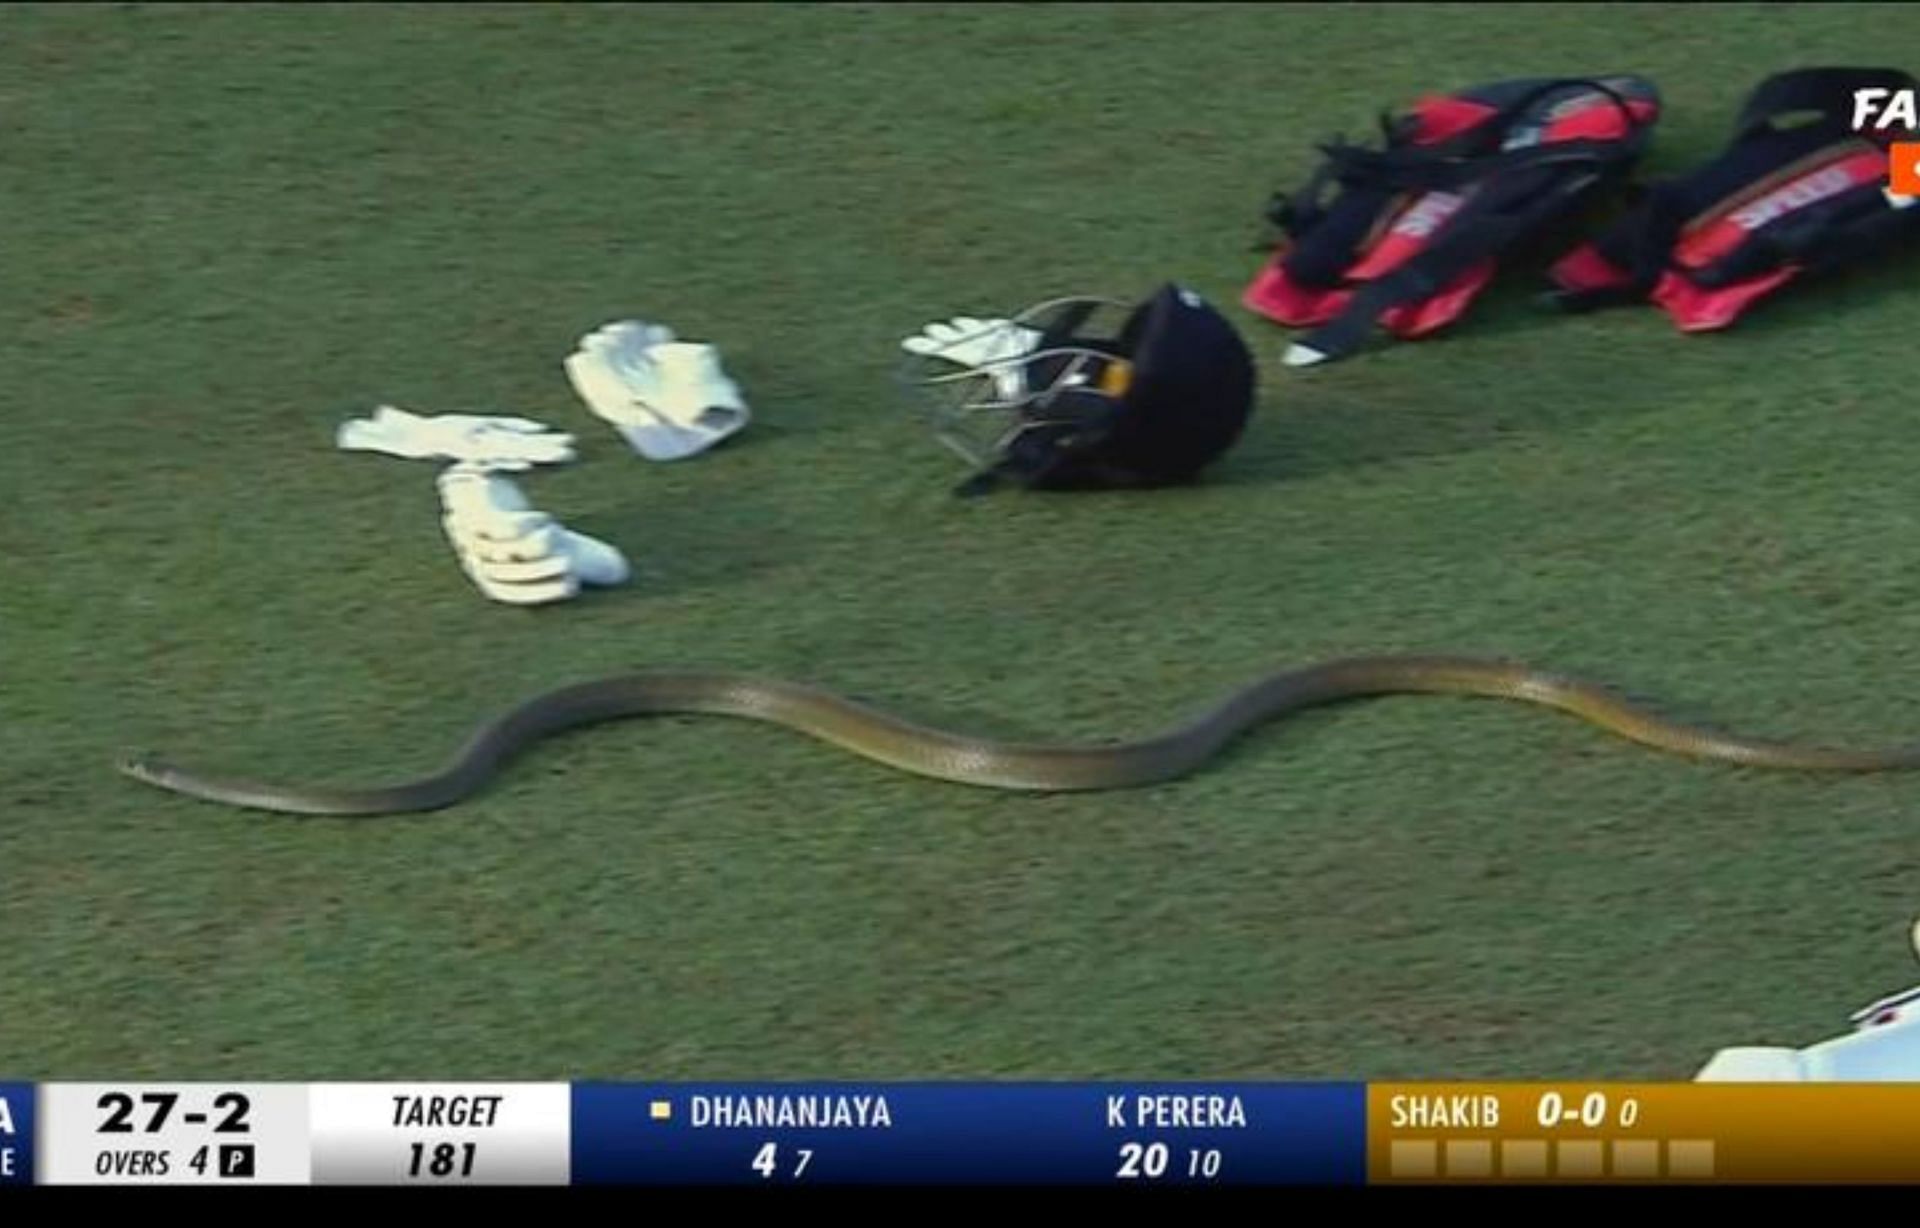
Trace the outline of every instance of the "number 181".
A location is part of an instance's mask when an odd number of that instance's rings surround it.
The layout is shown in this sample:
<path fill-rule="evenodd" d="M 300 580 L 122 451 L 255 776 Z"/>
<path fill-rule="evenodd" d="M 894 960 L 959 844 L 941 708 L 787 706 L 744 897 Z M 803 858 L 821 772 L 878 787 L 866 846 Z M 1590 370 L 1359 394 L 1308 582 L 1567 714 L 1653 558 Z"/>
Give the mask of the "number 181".
<path fill-rule="evenodd" d="M 477 1145 L 471 1142 L 462 1144 L 442 1143 L 433 1146 L 429 1154 L 427 1144 L 416 1142 L 411 1145 L 411 1159 L 408 1176 L 416 1178 L 425 1175 L 436 1177 L 460 1176 L 467 1177 L 472 1175 Z"/>

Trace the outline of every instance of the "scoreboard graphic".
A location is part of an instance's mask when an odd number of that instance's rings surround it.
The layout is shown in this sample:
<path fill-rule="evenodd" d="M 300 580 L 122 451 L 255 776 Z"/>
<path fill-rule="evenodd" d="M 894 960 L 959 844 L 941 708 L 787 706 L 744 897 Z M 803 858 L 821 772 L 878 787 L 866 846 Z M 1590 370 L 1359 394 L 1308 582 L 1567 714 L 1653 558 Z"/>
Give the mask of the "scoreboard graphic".
<path fill-rule="evenodd" d="M 332 1083 L 298 1084 L 0 1083 L 0 1185 L 1028 1185 L 1697 1184 L 1920 1183 L 1920 1084 L 990 1083 L 763 1084 L 619 1083 Z"/>

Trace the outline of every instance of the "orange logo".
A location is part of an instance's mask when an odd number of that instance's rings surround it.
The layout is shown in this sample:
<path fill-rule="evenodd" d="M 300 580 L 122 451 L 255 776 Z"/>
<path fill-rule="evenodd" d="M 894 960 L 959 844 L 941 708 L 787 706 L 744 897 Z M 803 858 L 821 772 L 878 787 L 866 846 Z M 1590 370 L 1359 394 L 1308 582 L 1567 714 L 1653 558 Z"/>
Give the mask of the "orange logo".
<path fill-rule="evenodd" d="M 1920 142 L 1909 141 L 1893 143 L 1889 149 L 1889 188 L 1893 193 L 1910 196 L 1920 196 Z"/>

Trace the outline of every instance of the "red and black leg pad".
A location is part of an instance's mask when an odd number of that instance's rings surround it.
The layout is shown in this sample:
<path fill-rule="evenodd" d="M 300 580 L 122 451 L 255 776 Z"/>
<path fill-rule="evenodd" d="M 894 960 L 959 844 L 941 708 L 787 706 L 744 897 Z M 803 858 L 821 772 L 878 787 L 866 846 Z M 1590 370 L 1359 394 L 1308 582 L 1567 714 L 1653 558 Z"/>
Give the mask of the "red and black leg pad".
<path fill-rule="evenodd" d="M 1667 311 L 1681 331 L 1695 332 L 1726 328 L 1757 302 L 1798 279 L 1877 258 L 1903 240 L 1920 236 L 1920 207 L 1888 190 L 1890 145 L 1918 134 L 1890 129 L 1853 130 L 1853 91 L 1866 88 L 1916 89 L 1912 75 L 1891 69 L 1815 68 L 1780 74 L 1760 84 L 1742 110 L 1732 144 L 1719 157 L 1684 176 L 1655 184 L 1629 214 L 1553 266 L 1554 300 L 1573 310 L 1648 300 Z"/>
<path fill-rule="evenodd" d="M 1365 344 L 1377 324 L 1403 338 L 1423 337 L 1457 320 L 1491 279 L 1503 253 L 1583 204 L 1592 193 L 1624 178 L 1641 153 L 1660 113 L 1660 98 L 1651 81 L 1623 76 L 1600 79 L 1521 79 L 1422 99 L 1405 112 L 1382 119 L 1383 149 L 1366 148 L 1337 141 L 1321 146 L 1326 159 L 1301 191 L 1276 197 L 1267 215 L 1281 233 L 1276 252 L 1243 295 L 1244 306 L 1286 325 L 1315 328 L 1288 355 L 1296 365 L 1344 356 Z"/>

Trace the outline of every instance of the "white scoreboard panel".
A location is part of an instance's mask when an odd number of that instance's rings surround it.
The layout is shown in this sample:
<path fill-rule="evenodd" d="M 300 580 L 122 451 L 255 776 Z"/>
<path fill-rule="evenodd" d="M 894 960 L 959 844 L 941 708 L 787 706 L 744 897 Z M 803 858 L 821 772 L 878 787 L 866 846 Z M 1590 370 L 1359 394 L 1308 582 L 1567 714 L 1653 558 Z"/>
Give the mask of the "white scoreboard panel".
<path fill-rule="evenodd" d="M 48 1083 L 38 1088 L 39 1141 L 35 1180 L 46 1185 L 566 1184 L 569 1178 L 571 1134 L 568 1084 L 404 1084 Z"/>
<path fill-rule="evenodd" d="M 53 1185 L 306 1184 L 309 1180 L 307 1090 L 296 1085 L 212 1084 L 59 1083 L 39 1088 L 40 1141 L 36 1176 L 39 1183 Z"/>
<path fill-rule="evenodd" d="M 567 1084 L 366 1084 L 317 1084 L 311 1089 L 312 1177 L 314 1184 L 388 1185 L 434 1183 L 538 1185 L 567 1184 L 570 1170 L 570 1092 Z"/>

